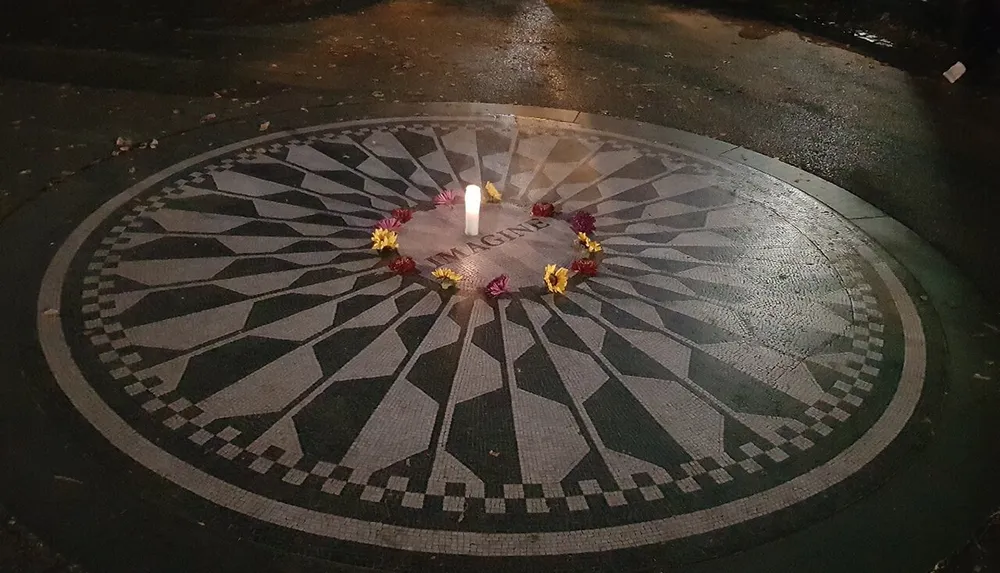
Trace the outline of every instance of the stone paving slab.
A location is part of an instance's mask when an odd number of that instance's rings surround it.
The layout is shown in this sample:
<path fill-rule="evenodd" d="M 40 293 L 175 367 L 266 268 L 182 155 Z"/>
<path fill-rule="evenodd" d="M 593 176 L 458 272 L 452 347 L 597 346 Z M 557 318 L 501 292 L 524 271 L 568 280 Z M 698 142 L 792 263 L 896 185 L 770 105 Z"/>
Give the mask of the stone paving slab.
<path fill-rule="evenodd" d="M 11 328 L 39 334 L 10 336 L 29 351 L 34 375 L 54 378 L 45 393 L 70 413 L 63 422 L 85 434 L 110 467 L 132 468 L 209 527 L 247 532 L 263 545 L 339 563 L 390 568 L 430 566 L 504 568 L 515 557 L 524 568 L 632 568 L 726 556 L 844 514 L 847 508 L 898 473 L 927 439 L 923 424 L 937 416 L 944 380 L 944 339 L 937 314 L 915 280 L 877 244 L 838 214 L 767 171 L 759 160 L 753 169 L 725 158 L 734 146 L 648 125 L 637 126 L 570 112 L 453 104 L 374 110 L 371 119 L 318 123 L 247 139 L 247 126 L 222 126 L 173 148 L 176 163 L 127 188 L 109 176 L 80 182 L 103 195 L 28 207 L 2 227 L 4 245 L 20 239 L 39 248 L 4 255 L 25 280 L 11 300 Z M 541 277 L 545 261 L 565 266 L 582 255 L 564 217 L 580 209 L 594 214 L 603 249 L 598 277 L 573 277 L 564 295 L 546 293 Z M 436 194 L 495 181 L 505 200 L 483 208 L 484 233 L 476 243 L 455 239 L 456 208 L 434 206 Z M 421 274 L 399 277 L 368 246 L 371 226 L 400 207 L 415 213 L 399 232 L 401 254 L 415 253 Z M 510 268 L 511 293 L 493 300 L 474 288 L 442 289 L 428 271 L 441 264 L 480 277 Z M 540 220 L 529 209 L 538 200 L 554 203 L 565 216 Z M 153 511 L 174 512 L 168 499 Z"/>

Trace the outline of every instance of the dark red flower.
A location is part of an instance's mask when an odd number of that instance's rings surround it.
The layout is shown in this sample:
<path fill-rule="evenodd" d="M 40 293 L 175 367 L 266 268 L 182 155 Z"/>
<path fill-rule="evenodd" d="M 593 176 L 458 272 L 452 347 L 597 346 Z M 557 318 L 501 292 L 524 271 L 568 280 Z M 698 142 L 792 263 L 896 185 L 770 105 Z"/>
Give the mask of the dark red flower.
<path fill-rule="evenodd" d="M 571 228 L 574 232 L 581 233 L 590 234 L 596 229 L 596 221 L 592 214 L 583 211 L 579 211 L 574 214 L 570 221 Z"/>
<path fill-rule="evenodd" d="M 532 215 L 535 217 L 552 217 L 555 212 L 555 208 L 553 204 L 544 202 L 536 203 L 532 206 Z"/>
<path fill-rule="evenodd" d="M 400 275 L 408 274 L 414 272 L 416 268 L 415 261 L 410 257 L 398 257 L 389 262 L 389 269 L 394 272 Z"/>
<path fill-rule="evenodd" d="M 412 210 L 403 208 L 399 208 L 392 211 L 392 217 L 399 221 L 402 224 L 404 224 L 412 219 L 413 214 Z"/>
<path fill-rule="evenodd" d="M 570 269 L 574 272 L 582 275 L 591 277 L 596 276 L 598 268 L 597 263 L 591 259 L 580 259 L 573 262 Z"/>

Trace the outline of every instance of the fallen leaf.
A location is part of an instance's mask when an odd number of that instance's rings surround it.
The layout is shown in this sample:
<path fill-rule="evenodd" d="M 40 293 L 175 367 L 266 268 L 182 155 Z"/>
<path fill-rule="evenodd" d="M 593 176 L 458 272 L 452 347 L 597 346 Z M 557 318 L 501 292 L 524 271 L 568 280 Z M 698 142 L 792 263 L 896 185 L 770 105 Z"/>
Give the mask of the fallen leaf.
<path fill-rule="evenodd" d="M 268 130 L 270 126 L 270 122 L 268 121 L 264 121 L 266 122 L 261 123 L 259 127 L 259 131 L 263 132 Z"/>
<path fill-rule="evenodd" d="M 158 147 L 159 143 L 157 139 L 152 139 L 149 144 L 150 149 L 155 149 Z"/>
<path fill-rule="evenodd" d="M 209 113 L 201 118 L 201 122 L 206 122 L 215 120 L 217 118 L 216 114 L 212 113 Z"/>

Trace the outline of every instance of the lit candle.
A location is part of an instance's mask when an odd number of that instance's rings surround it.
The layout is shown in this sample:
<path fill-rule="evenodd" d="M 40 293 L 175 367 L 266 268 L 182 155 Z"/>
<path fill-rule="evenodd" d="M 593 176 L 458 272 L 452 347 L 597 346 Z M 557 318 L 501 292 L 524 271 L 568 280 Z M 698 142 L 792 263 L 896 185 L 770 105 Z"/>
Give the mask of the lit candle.
<path fill-rule="evenodd" d="M 478 235 L 479 231 L 479 220 L 481 200 L 481 188 L 472 184 L 466 187 L 465 198 L 465 234 L 473 236 Z"/>

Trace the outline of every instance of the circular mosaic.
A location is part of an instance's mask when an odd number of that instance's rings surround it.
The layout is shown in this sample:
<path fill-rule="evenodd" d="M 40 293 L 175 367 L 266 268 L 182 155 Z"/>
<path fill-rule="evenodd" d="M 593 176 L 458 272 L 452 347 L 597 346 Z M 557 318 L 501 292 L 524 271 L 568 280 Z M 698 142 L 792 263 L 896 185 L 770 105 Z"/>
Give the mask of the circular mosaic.
<path fill-rule="evenodd" d="M 60 308 L 60 319 L 40 318 L 41 343 L 59 383 L 83 414 L 118 447 L 158 474 L 220 505 L 284 527 L 347 541 L 419 551 L 476 555 L 565 554 L 635 547 L 704 533 L 789 507 L 858 473 L 901 432 L 921 394 L 925 358 L 920 320 L 901 283 L 850 226 L 793 189 L 725 162 L 644 141 L 560 123 L 486 118 L 416 118 L 334 124 L 238 144 L 192 159 L 114 198 L 80 226 L 57 254 L 43 284 L 39 309 Z M 597 218 L 594 238 L 605 246 L 596 277 L 575 276 L 563 295 L 547 293 L 541 276 L 546 263 L 567 266 L 582 252 L 565 220 L 531 216 L 531 204 L 551 201 L 564 215 L 586 210 Z M 415 213 L 400 231 L 400 254 L 415 258 L 420 273 L 399 276 L 369 247 L 372 225 L 402 207 Z M 503 203 L 484 205 L 479 237 L 463 235 L 463 206 L 435 207 L 436 195 L 491 181 L 503 192 Z M 465 289 L 444 289 L 429 273 L 442 265 L 466 274 Z M 511 276 L 510 293 L 491 299 L 479 288 L 501 272 Z"/>

